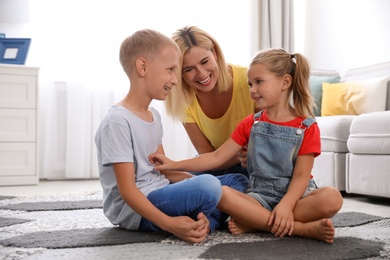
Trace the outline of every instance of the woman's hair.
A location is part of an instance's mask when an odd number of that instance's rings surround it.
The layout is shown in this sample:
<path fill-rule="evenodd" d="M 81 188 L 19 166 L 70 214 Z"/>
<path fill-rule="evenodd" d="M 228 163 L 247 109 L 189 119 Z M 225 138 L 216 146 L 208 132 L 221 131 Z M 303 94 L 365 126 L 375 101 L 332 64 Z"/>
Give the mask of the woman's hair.
<path fill-rule="evenodd" d="M 142 57 L 148 58 L 152 58 L 161 51 L 162 47 L 169 45 L 173 46 L 178 52 L 180 51 L 176 43 L 169 37 L 157 31 L 149 29 L 144 29 L 136 32 L 130 36 L 125 39 L 122 43 L 120 49 L 119 59 L 123 69 L 129 77 L 135 67 L 135 62 L 137 58 Z"/>
<path fill-rule="evenodd" d="M 308 61 L 302 54 L 296 53 L 291 54 L 282 49 L 273 48 L 261 51 L 251 61 L 250 65 L 257 64 L 263 64 L 273 73 L 281 77 L 286 74 L 289 74 L 292 78 L 292 83 L 289 89 L 289 96 L 292 92 L 293 105 L 298 115 L 302 117 L 310 116 L 314 117 L 313 108 L 316 106 L 309 86 L 310 66 Z"/>
<path fill-rule="evenodd" d="M 215 51 L 217 59 L 216 60 L 218 66 L 219 74 L 216 85 L 217 88 L 220 92 L 228 90 L 231 85 L 233 80 L 231 75 L 229 73 L 228 66 L 226 62 L 222 51 L 218 43 L 214 38 L 204 31 L 194 26 L 187 26 L 177 30 L 172 36 L 173 39 L 179 47 L 181 54 L 179 63 L 179 67 L 177 71 L 178 84 L 172 89 L 165 102 L 166 111 L 168 115 L 175 119 L 182 119 L 186 108 L 191 105 L 191 104 L 196 97 L 196 89 L 188 85 L 182 78 L 182 71 L 183 57 L 192 47 L 196 46 Z"/>

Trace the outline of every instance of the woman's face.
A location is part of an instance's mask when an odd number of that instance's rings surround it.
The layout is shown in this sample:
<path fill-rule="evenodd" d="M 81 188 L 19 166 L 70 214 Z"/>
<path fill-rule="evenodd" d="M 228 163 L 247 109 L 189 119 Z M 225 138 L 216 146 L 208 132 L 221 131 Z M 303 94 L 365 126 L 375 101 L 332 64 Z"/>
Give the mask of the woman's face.
<path fill-rule="evenodd" d="M 202 47 L 194 46 L 185 53 L 183 57 L 182 72 L 182 77 L 185 82 L 190 86 L 195 88 L 199 91 L 207 92 L 212 90 L 215 87 L 219 73 L 218 66 L 216 62 L 216 56 L 214 50 L 210 50 Z"/>

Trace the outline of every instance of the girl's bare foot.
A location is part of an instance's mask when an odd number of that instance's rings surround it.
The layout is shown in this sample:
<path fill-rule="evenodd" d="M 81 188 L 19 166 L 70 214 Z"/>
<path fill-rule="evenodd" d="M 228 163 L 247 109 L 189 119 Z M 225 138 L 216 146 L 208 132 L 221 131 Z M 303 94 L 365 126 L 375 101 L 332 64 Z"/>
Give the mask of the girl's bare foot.
<path fill-rule="evenodd" d="M 250 233 L 254 231 L 256 231 L 255 230 L 239 223 L 236 220 L 232 218 L 228 221 L 228 227 L 230 232 L 235 235 L 241 234 Z"/>
<path fill-rule="evenodd" d="M 296 222 L 295 224 L 294 235 L 295 235 L 308 238 L 312 238 L 318 240 L 323 241 L 330 244 L 333 243 L 335 234 L 335 230 L 332 222 L 331 219 L 322 219 L 317 221 L 306 223 L 302 223 Z"/>

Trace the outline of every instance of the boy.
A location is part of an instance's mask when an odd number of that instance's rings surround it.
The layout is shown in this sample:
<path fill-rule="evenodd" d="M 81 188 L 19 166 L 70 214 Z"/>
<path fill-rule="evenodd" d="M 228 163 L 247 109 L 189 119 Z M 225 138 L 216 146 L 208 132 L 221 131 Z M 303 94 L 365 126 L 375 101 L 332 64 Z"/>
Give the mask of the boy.
<path fill-rule="evenodd" d="M 111 107 L 99 126 L 95 138 L 98 154 L 100 180 L 103 190 L 103 209 L 106 216 L 113 224 L 131 230 L 164 230 L 188 242 L 198 243 L 203 241 L 209 232 L 213 230 L 226 220 L 227 216 L 216 209 L 222 194 L 221 184 L 230 186 L 240 191 L 245 191 L 247 184 L 247 180 L 245 176 L 238 174 L 231 174 L 219 179 L 211 175 L 193 176 L 189 173 L 176 171 L 155 171 L 148 160 L 148 155 L 154 152 L 164 154 L 162 143 L 163 134 L 161 120 L 158 111 L 149 106 L 153 99 L 164 100 L 171 90 L 177 83 L 176 71 L 179 65 L 180 50 L 174 41 L 168 37 L 153 30 L 146 29 L 138 31 L 123 41 L 120 50 L 120 61 L 123 68 L 130 81 L 130 90 L 123 100 Z"/>

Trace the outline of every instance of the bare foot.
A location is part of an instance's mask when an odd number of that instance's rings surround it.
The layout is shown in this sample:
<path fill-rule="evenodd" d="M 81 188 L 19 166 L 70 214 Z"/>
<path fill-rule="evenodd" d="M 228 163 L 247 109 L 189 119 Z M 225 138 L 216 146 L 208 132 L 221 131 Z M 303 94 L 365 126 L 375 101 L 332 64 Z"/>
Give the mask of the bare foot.
<path fill-rule="evenodd" d="M 231 233 L 235 235 L 241 234 L 250 233 L 254 231 L 255 230 L 248 227 L 237 222 L 235 219 L 231 218 L 228 222 L 228 227 Z"/>
<path fill-rule="evenodd" d="M 295 224 L 294 235 L 300 236 L 308 238 L 312 238 L 318 240 L 323 241 L 330 244 L 333 243 L 335 234 L 335 230 L 331 219 L 322 219 L 317 221 L 306 223 L 300 223 L 300 225 L 296 222 Z"/>

